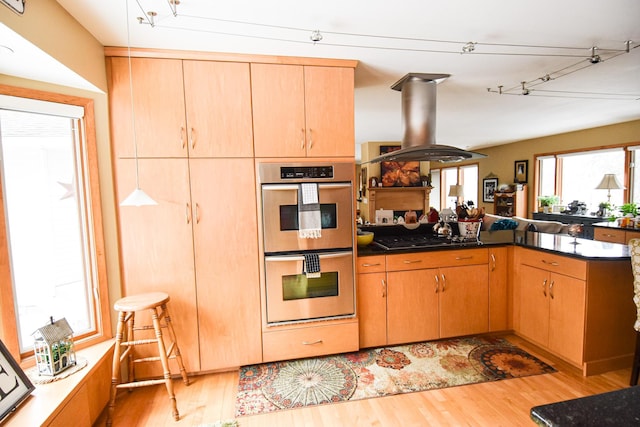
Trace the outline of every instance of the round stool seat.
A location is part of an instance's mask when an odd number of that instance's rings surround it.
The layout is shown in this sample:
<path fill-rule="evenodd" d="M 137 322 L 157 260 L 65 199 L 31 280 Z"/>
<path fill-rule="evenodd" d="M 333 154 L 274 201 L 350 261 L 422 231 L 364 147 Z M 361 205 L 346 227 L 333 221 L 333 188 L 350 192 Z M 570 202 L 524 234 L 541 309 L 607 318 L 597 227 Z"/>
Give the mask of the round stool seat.
<path fill-rule="evenodd" d="M 148 293 L 138 294 L 122 298 L 116 301 L 113 308 L 118 311 L 129 312 L 138 311 L 153 308 L 167 303 L 170 298 L 168 294 L 163 292 L 152 292 Z"/>

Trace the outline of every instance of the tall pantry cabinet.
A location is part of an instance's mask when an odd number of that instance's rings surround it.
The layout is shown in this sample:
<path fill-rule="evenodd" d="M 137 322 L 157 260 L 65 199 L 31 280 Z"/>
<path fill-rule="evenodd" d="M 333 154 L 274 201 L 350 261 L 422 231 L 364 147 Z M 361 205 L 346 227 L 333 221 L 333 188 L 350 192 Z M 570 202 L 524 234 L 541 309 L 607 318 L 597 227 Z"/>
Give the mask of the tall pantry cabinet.
<path fill-rule="evenodd" d="M 249 63 L 241 63 L 142 57 L 132 57 L 131 62 L 137 150 L 140 185 L 160 205 L 148 207 L 119 207 L 119 220 L 123 295 L 152 291 L 166 291 L 171 297 L 170 307 L 186 369 L 191 372 L 230 368 L 261 361 L 261 332 L 255 187 Z M 110 86 L 110 107 L 117 202 L 122 201 L 135 187 L 135 167 L 128 57 L 115 55 L 106 57 Z M 158 374 L 152 371 L 143 371 L 143 375 Z"/>

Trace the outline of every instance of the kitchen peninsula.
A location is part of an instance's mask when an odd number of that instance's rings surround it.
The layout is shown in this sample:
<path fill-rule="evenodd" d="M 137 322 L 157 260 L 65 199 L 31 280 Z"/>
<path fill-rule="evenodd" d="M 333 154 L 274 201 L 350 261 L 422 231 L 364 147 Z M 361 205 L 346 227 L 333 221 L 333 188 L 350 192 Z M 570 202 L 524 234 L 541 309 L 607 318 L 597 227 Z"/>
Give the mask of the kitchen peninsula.
<path fill-rule="evenodd" d="M 359 249 L 357 265 L 361 347 L 489 332 L 512 331 L 522 337 L 581 369 L 585 376 L 630 366 L 633 354 L 635 310 L 633 302 L 633 280 L 627 246 L 546 233 L 511 231 L 483 232 L 479 236 L 480 244 L 472 242 L 397 251 L 381 249 L 373 245 Z M 423 331 L 429 325 L 432 332 L 427 336 L 411 335 L 411 330 Z M 397 226 L 379 227 L 373 227 L 381 234 Z M 381 337 L 380 329 L 387 332 Z"/>

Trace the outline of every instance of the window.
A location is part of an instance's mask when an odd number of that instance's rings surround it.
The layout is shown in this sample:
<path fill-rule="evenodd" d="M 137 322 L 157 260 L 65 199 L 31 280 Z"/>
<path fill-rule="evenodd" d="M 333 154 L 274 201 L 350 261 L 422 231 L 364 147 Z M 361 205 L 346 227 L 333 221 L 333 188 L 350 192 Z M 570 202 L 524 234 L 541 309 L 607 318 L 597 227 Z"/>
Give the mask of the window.
<path fill-rule="evenodd" d="M 448 196 L 450 185 L 462 184 L 464 195 L 462 199 L 465 203 L 472 201 L 476 207 L 478 204 L 479 183 L 478 176 L 478 165 L 475 164 L 453 167 L 445 167 L 437 169 L 432 168 L 430 172 L 432 177 L 432 183 L 433 189 L 430 195 L 430 205 L 437 209 L 441 210 L 448 207 L 453 208 L 454 199 Z"/>
<path fill-rule="evenodd" d="M 432 168 L 430 172 L 431 174 L 431 186 L 433 187 L 429 198 L 429 202 L 435 209 L 440 210 L 447 208 L 453 208 L 454 199 L 449 196 L 449 187 L 456 184 L 461 184 L 464 194 L 462 199 L 465 203 L 472 201 L 475 206 L 478 206 L 478 192 L 480 191 L 478 185 L 478 165 L 475 164 L 461 166 L 437 168 L 439 169 Z"/>
<path fill-rule="evenodd" d="M 31 352 L 33 344 L 32 332 L 47 323 L 52 316 L 55 320 L 65 317 L 73 329 L 75 342 L 103 337 L 103 326 L 110 336 L 110 327 L 106 280 L 98 185 L 95 139 L 92 127 L 90 138 L 85 122 L 93 123 L 92 103 L 88 99 L 86 105 L 60 104 L 27 98 L 0 96 L 0 146 L 2 157 L 0 164 L 3 189 L 3 208 L 0 212 L 4 221 L 5 255 L 9 261 L 6 271 L 0 271 L 3 279 L 0 289 L 3 295 L 12 295 L 14 312 L 7 313 L 4 305 L 1 314 L 6 323 L 0 331 L 0 337 L 24 357 Z M 36 97 L 45 93 L 33 91 Z M 64 100 L 65 96 L 57 95 L 57 99 Z M 105 295 L 103 303 L 99 295 Z"/>
<path fill-rule="evenodd" d="M 607 201 L 608 194 L 607 190 L 596 189 L 605 174 L 615 174 L 622 186 L 629 187 L 625 182 L 625 169 L 626 159 L 625 150 L 621 147 L 593 150 L 560 154 L 549 156 L 541 156 L 537 158 L 539 171 L 538 184 L 538 196 L 556 195 L 560 196 L 560 205 L 565 206 L 574 201 L 586 202 L 588 212 L 597 212 L 599 203 Z M 618 190 L 611 190 L 611 203 L 616 206 L 623 204 L 625 192 L 622 188 Z"/>

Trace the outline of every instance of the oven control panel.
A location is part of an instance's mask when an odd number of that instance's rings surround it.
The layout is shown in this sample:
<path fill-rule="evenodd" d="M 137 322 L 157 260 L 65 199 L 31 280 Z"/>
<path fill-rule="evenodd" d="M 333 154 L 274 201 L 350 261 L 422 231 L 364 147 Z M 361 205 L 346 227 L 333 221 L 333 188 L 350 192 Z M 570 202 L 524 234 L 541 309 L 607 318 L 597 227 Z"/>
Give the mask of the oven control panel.
<path fill-rule="evenodd" d="M 281 179 L 317 179 L 328 178 L 330 179 L 334 177 L 334 173 L 333 166 L 284 166 L 280 168 L 280 175 Z"/>

